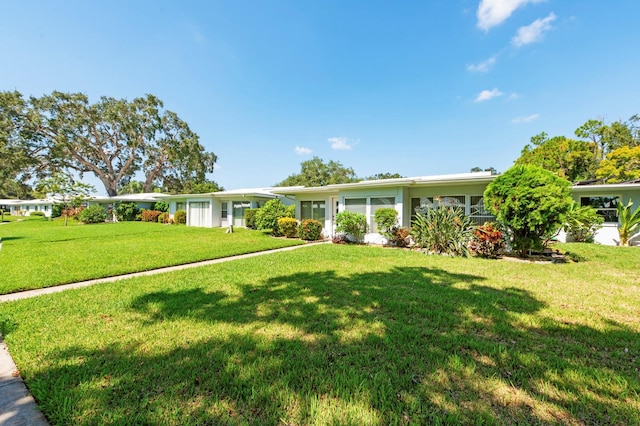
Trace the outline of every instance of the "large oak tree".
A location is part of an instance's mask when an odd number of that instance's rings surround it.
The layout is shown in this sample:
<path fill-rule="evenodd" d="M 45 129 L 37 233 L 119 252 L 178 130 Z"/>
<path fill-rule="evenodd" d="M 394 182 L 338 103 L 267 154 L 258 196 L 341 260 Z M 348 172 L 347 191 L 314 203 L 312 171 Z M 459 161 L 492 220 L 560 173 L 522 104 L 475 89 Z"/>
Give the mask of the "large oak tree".
<path fill-rule="evenodd" d="M 13 120 L 14 126 L 5 131 L 9 133 L 7 138 L 26 152 L 32 153 L 29 157 L 31 164 L 24 165 L 37 170 L 39 175 L 61 171 L 74 171 L 80 174 L 93 173 L 103 184 L 108 195 L 113 196 L 138 173 L 145 174 L 144 189 L 149 192 L 153 186 L 160 186 L 171 192 L 183 192 L 185 185 L 206 181 L 206 173 L 212 172 L 217 157 L 213 152 L 206 152 L 198 137 L 174 112 L 163 110 L 163 102 L 153 95 L 128 100 L 102 96 L 97 103 L 90 103 L 86 95 L 79 93 L 64 93 L 55 91 L 51 94 L 26 100 L 17 92 L 2 93 L 0 97 L 0 121 Z"/>

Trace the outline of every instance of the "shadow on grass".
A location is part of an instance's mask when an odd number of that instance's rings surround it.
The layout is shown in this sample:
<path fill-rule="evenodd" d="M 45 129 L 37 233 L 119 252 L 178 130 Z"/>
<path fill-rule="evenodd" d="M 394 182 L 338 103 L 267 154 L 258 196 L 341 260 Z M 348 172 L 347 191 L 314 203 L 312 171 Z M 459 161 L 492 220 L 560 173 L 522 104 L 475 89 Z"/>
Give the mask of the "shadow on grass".
<path fill-rule="evenodd" d="M 18 236 L 6 236 L 4 237 L 0 237 L 0 239 L 3 243 L 4 242 L 15 240 L 23 239 L 26 237 Z"/>
<path fill-rule="evenodd" d="M 356 273 L 346 277 L 333 272 L 291 274 L 240 286 L 236 295 L 202 288 L 148 293 L 134 300 L 130 307 L 135 327 L 153 333 L 159 326 L 176 332 L 167 350 L 154 349 L 152 335 L 145 341 L 123 340 L 121 344 L 97 348 L 75 347 L 60 349 L 50 361 L 52 367 L 28 382 L 51 423 L 190 424 L 378 424 L 487 423 L 518 424 L 561 423 L 623 423 L 640 421 L 637 404 L 630 403 L 640 390 L 637 370 L 640 335 L 618 323 L 609 323 L 606 330 L 542 320 L 539 325 L 522 321 L 523 314 L 534 314 L 546 306 L 522 289 L 501 290 L 482 285 L 482 277 L 425 268 L 401 268 L 385 273 Z M 200 333 L 185 340 L 185 323 Z"/>

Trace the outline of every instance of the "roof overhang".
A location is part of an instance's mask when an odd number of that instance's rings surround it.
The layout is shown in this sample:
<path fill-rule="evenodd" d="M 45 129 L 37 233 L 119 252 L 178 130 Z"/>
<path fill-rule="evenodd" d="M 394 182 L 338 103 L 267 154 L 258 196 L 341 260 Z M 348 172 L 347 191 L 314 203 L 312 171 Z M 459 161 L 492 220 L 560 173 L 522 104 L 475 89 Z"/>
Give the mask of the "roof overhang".
<path fill-rule="evenodd" d="M 485 184 L 489 183 L 499 175 L 493 175 L 488 172 L 479 172 L 477 173 L 469 173 L 450 175 L 422 176 L 420 177 L 387 179 L 362 181 L 354 183 L 335 184 L 318 187 L 293 187 L 273 188 L 274 192 L 285 195 L 306 194 L 313 194 L 317 193 L 330 194 L 336 194 L 341 191 L 376 188 L 397 187 L 434 186 L 438 186 L 475 183 L 478 184 Z"/>
<path fill-rule="evenodd" d="M 620 183 L 618 184 L 606 184 L 584 185 L 576 185 L 572 186 L 572 192 L 577 193 L 586 193 L 590 192 L 599 191 L 611 192 L 617 190 L 621 190 L 625 191 L 632 190 L 640 190 L 640 183 Z"/>

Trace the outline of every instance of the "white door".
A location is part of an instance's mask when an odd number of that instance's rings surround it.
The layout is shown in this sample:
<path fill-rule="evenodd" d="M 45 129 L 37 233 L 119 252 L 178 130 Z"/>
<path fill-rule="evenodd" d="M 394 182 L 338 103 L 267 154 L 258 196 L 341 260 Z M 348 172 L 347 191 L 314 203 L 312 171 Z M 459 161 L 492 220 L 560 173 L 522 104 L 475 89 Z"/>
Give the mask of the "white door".
<path fill-rule="evenodd" d="M 336 217 L 339 211 L 339 201 L 338 197 L 331 197 L 330 200 L 330 205 L 331 221 L 330 226 L 328 230 L 331 234 L 330 236 L 333 237 L 336 233 Z"/>

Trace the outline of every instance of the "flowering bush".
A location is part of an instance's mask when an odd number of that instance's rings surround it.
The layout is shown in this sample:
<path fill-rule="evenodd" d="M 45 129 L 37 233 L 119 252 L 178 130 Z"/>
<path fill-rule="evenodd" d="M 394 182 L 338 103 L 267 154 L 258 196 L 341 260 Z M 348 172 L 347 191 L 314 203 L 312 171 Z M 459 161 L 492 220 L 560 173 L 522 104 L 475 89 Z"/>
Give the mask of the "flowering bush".
<path fill-rule="evenodd" d="M 296 238 L 298 235 L 298 223 L 296 219 L 288 217 L 284 217 L 277 220 L 277 226 L 281 234 L 287 238 Z"/>

